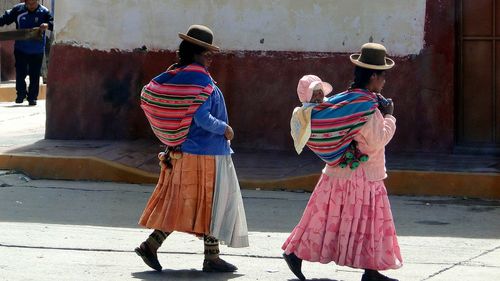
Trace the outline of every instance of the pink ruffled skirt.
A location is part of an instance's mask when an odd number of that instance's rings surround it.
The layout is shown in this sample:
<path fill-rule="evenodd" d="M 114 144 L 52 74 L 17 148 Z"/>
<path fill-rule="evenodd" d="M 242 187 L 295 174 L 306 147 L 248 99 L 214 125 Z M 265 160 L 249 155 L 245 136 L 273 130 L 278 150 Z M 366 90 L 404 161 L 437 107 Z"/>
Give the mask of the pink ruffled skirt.
<path fill-rule="evenodd" d="M 390 269 L 396 269 L 402 266 L 402 259 L 398 243 L 389 201 L 383 181 L 367 181 L 363 169 L 357 169 L 349 179 L 336 178 L 323 174 L 310 198 L 299 224 L 295 228 L 281 248 L 288 254 L 293 253 L 301 259 L 313 262 L 328 263 L 332 261 L 339 265 L 363 269 L 383 270 Z"/>

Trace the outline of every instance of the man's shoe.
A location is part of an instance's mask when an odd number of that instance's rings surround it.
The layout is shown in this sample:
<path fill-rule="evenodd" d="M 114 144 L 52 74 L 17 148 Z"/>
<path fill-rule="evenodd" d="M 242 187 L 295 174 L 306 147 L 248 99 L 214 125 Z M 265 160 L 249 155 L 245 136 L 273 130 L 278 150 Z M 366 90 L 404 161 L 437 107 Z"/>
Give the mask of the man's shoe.
<path fill-rule="evenodd" d="M 29 100 L 28 102 L 29 106 L 33 106 L 37 105 L 37 104 L 36 100 Z"/>
<path fill-rule="evenodd" d="M 16 104 L 20 104 L 23 103 L 24 99 L 25 98 L 16 98 L 15 101 Z"/>
<path fill-rule="evenodd" d="M 208 260 L 210 259 L 205 259 L 203 263 L 203 272 L 233 272 L 239 269 L 235 266 L 227 262 L 220 258 L 216 258 L 218 259 Z"/>
<path fill-rule="evenodd" d="M 283 253 L 284 260 L 285 260 L 290 270 L 294 273 L 296 277 L 303 281 L 303 280 L 307 280 L 301 271 L 302 259 L 298 258 L 294 253 L 290 253 L 288 256 L 286 253 Z"/>
<path fill-rule="evenodd" d="M 396 279 L 390 278 L 384 275 L 383 275 L 377 271 L 372 271 L 369 273 L 365 272 L 362 277 L 361 281 L 399 281 Z"/>
<path fill-rule="evenodd" d="M 156 252 L 151 251 L 151 250 L 146 242 L 142 242 L 144 243 L 141 243 L 140 247 L 135 248 L 135 251 L 137 255 L 141 257 L 146 264 L 157 271 L 162 271 L 162 267 L 157 258 L 157 256 Z"/>

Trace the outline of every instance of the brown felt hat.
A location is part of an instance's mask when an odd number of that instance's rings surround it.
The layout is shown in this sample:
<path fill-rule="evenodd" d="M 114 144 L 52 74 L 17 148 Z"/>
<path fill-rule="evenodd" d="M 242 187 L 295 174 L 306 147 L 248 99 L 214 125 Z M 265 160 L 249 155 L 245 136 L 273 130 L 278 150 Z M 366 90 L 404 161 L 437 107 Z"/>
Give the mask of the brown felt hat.
<path fill-rule="evenodd" d="M 387 50 L 383 45 L 376 43 L 367 43 L 362 46 L 360 54 L 352 54 L 350 57 L 351 62 L 360 67 L 369 69 L 378 70 L 386 70 L 391 68 L 395 65 L 394 61 L 386 56 Z"/>
<path fill-rule="evenodd" d="M 213 42 L 213 33 L 208 27 L 201 25 L 191 25 L 188 30 L 186 34 L 178 33 L 180 38 L 189 42 L 205 48 L 208 50 L 216 52 L 220 51 L 219 47 L 212 44 Z"/>

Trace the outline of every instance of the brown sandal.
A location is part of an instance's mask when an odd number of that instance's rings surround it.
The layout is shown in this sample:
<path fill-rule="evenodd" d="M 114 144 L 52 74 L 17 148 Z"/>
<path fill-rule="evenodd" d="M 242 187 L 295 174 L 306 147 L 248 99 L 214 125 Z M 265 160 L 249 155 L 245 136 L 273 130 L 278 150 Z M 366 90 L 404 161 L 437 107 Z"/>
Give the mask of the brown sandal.
<path fill-rule="evenodd" d="M 233 272 L 239 269 L 235 266 L 223 260 L 223 259 L 218 258 L 213 260 L 205 259 L 203 263 L 203 272 Z"/>
<path fill-rule="evenodd" d="M 141 243 L 140 247 L 135 248 L 135 253 L 142 258 L 145 263 L 150 267 L 156 270 L 157 271 L 162 271 L 162 267 L 157 258 L 157 254 L 152 251 L 151 250 L 146 242 L 142 242 L 144 243 Z"/>

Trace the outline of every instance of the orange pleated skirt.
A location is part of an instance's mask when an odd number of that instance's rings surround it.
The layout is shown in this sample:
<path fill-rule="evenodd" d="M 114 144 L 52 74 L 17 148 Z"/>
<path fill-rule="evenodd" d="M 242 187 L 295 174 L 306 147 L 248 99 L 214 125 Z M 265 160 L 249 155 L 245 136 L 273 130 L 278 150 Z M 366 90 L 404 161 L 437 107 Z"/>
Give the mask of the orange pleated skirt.
<path fill-rule="evenodd" d="M 147 204 L 139 221 L 139 224 L 150 229 L 156 229 L 168 232 L 179 231 L 194 234 L 200 236 L 206 234 L 210 234 L 210 228 L 215 179 L 215 156 L 197 155 L 183 153 L 182 158 L 177 160 L 172 160 L 173 167 L 171 170 L 162 167 L 158 182 Z"/>

